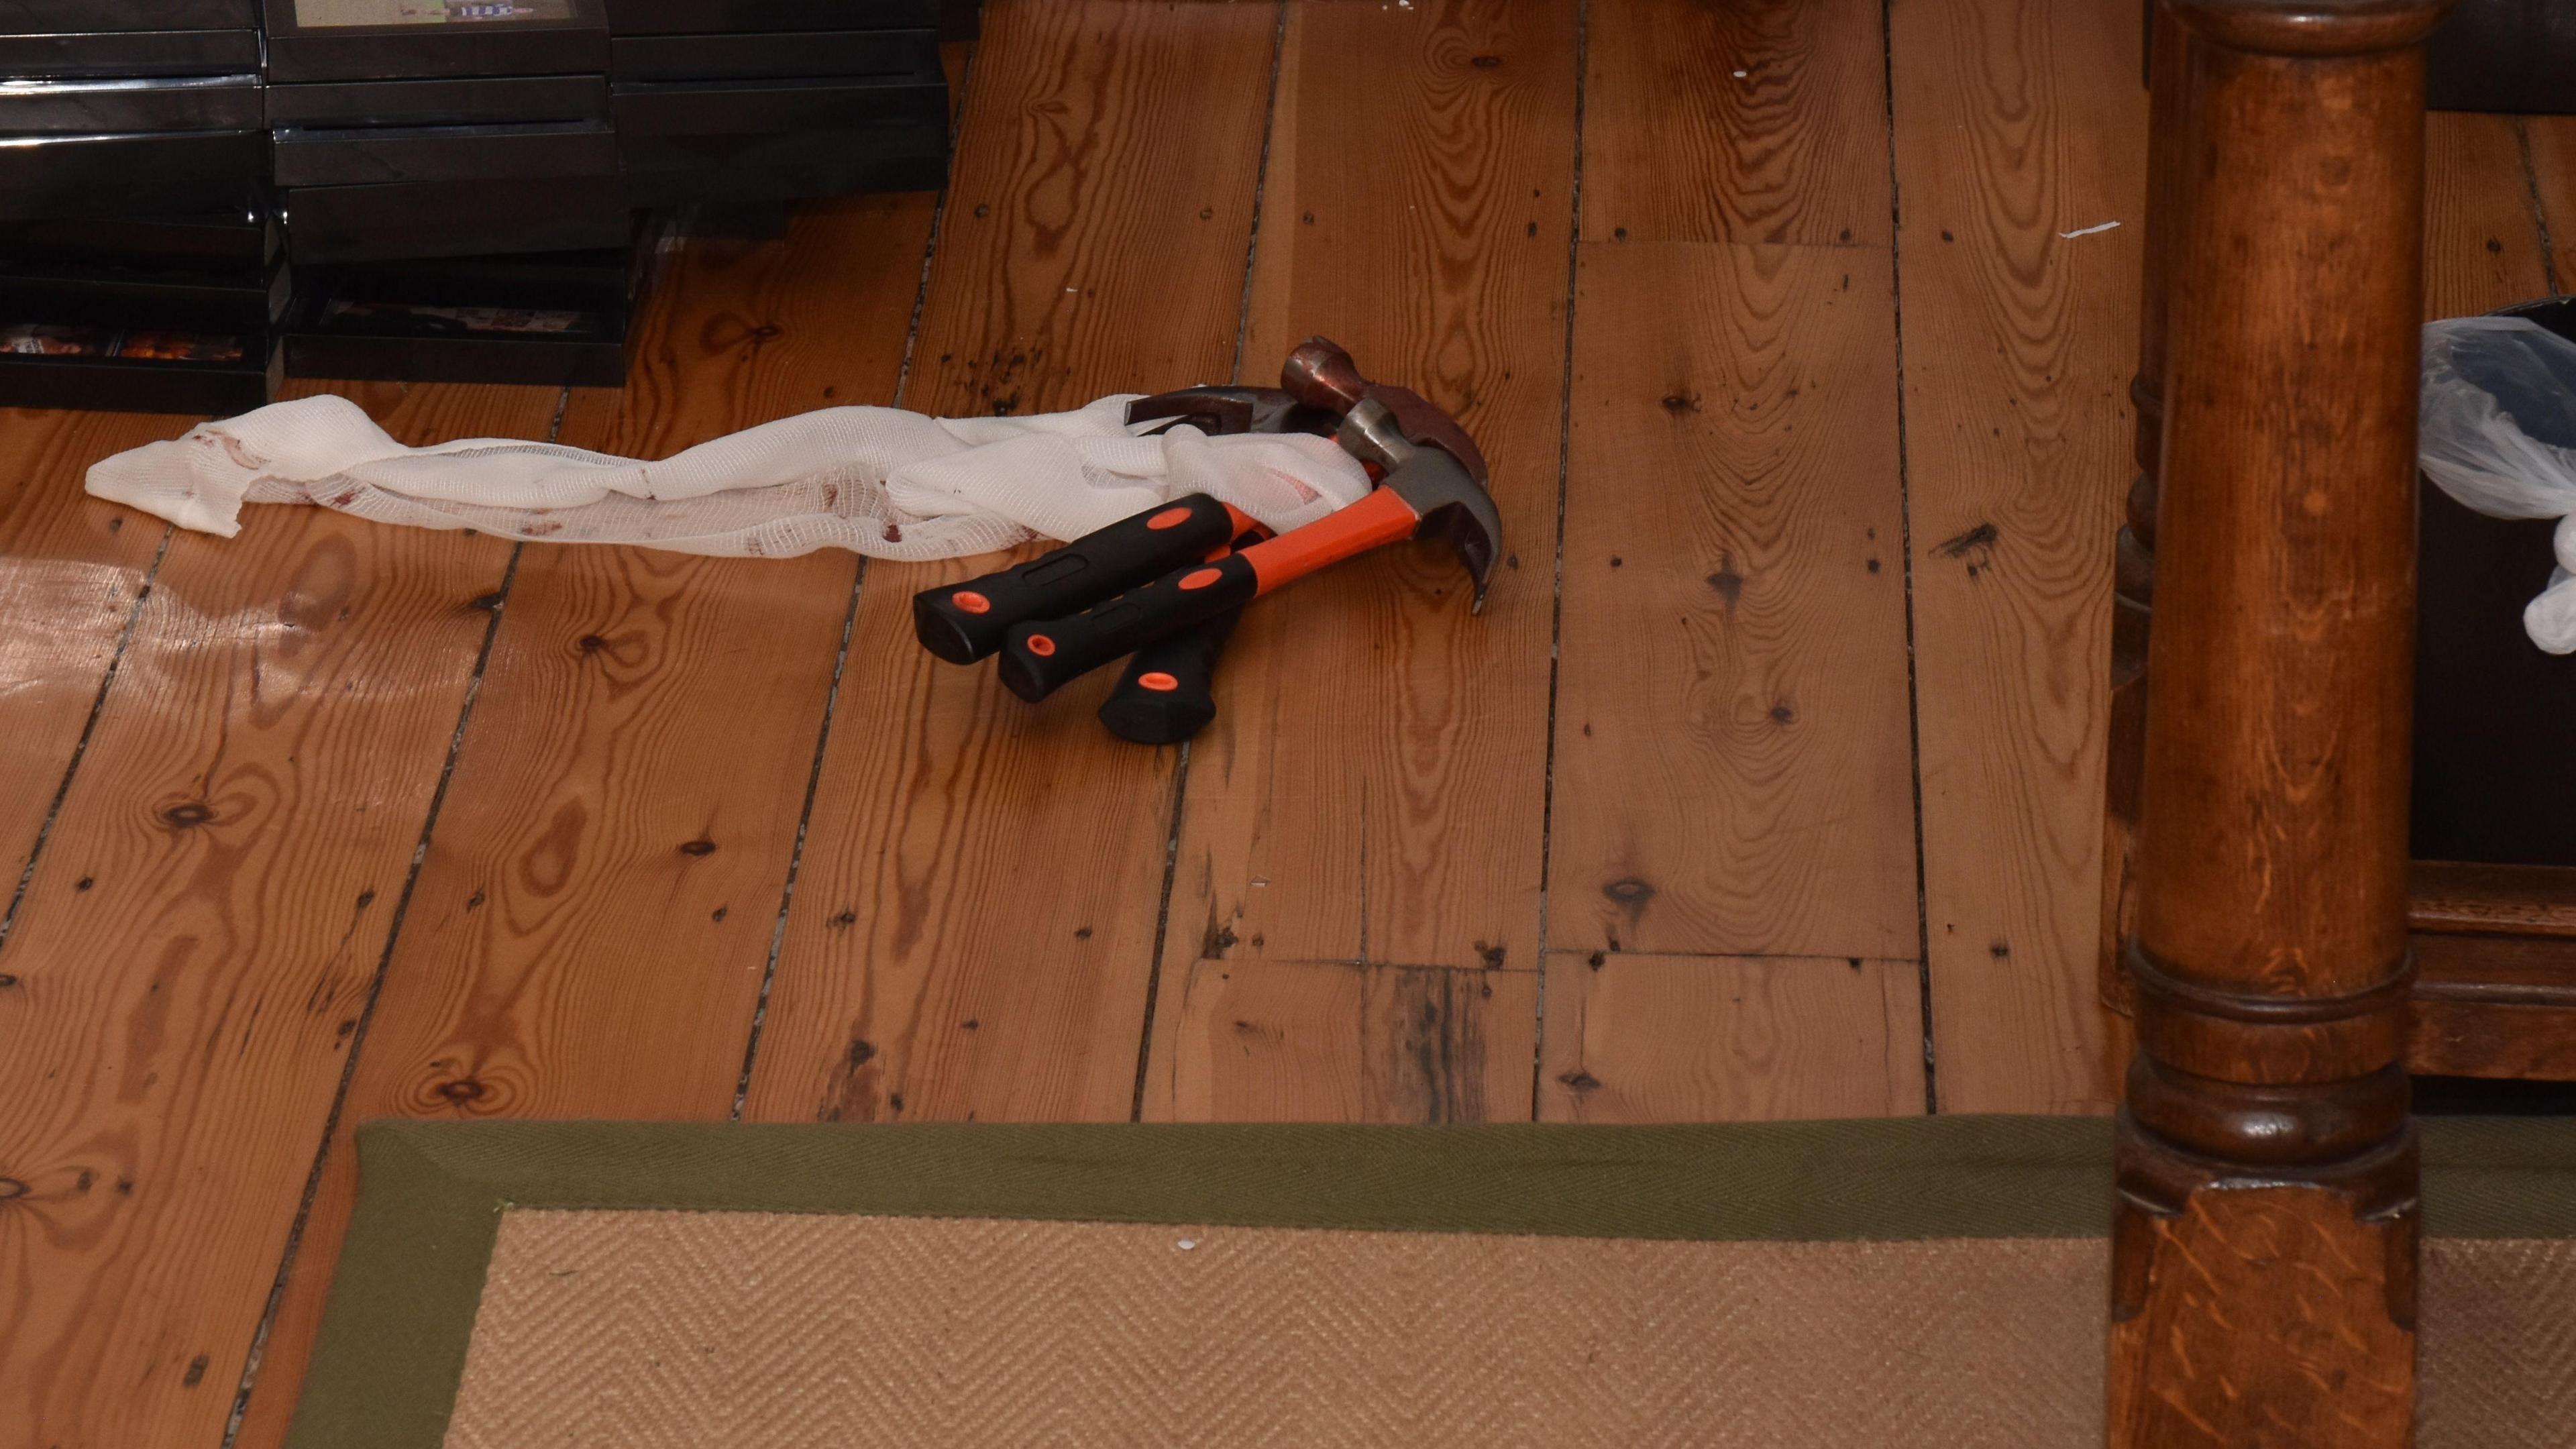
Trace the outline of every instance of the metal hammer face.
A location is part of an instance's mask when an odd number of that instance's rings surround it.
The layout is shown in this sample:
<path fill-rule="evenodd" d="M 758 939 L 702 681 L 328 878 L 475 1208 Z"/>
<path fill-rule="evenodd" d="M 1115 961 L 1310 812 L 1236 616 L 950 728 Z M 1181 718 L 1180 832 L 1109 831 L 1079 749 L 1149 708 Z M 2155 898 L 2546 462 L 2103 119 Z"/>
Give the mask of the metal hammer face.
<path fill-rule="evenodd" d="M 1393 413 L 1397 424 L 1414 443 L 1442 448 L 1458 459 L 1480 484 L 1489 480 L 1489 469 L 1479 447 L 1453 416 L 1410 389 L 1371 381 L 1359 372 L 1351 355 L 1332 340 L 1318 336 L 1310 338 L 1292 352 L 1282 372 L 1283 387 L 1306 405 L 1340 417 L 1364 399 L 1376 399 Z"/>
<path fill-rule="evenodd" d="M 1159 433 L 1184 422 L 1212 435 L 1227 434 L 1308 432 L 1328 437 L 1340 413 L 1308 406 L 1284 390 L 1230 386 L 1205 386 L 1176 390 L 1139 399 L 1128 408 L 1128 424 L 1160 423 L 1150 432 Z"/>
<path fill-rule="evenodd" d="M 1346 414 L 1336 436 L 1343 449 L 1382 472 L 1381 489 L 1395 494 L 1420 520 L 1412 535 L 1417 538 L 1437 537 L 1451 543 L 1476 585 L 1475 608 L 1481 610 L 1501 548 L 1502 526 L 1497 507 L 1482 481 L 1471 474 L 1466 463 L 1444 447 L 1418 444 L 1399 423 L 1392 409 L 1376 398 L 1363 398 Z"/>

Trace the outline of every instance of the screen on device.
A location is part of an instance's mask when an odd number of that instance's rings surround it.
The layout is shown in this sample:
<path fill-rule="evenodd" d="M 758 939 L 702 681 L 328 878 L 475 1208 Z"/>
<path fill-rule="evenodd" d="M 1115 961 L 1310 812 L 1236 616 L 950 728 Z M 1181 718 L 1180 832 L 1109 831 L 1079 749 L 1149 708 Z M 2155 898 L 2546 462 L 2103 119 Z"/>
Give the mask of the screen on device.
<path fill-rule="evenodd" d="M 295 23 L 302 28 L 382 27 L 570 21 L 579 18 L 577 0 L 294 0 Z"/>

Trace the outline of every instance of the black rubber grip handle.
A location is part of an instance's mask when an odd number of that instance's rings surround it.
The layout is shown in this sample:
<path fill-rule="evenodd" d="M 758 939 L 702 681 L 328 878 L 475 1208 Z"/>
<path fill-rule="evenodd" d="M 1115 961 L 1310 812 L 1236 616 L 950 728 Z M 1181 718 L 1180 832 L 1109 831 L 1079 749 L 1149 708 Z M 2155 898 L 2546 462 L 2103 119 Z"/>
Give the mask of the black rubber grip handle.
<path fill-rule="evenodd" d="M 1185 567 L 1071 617 L 1015 625 L 999 657 L 999 674 L 1006 687 L 1024 700 L 1038 702 L 1085 673 L 1250 603 L 1258 592 L 1258 574 L 1243 554 L 1236 553 L 1214 562 Z"/>
<path fill-rule="evenodd" d="M 1135 743 L 1154 745 L 1176 744 L 1192 737 L 1213 720 L 1218 710 L 1212 693 L 1215 671 L 1227 640 L 1243 616 L 1240 608 L 1137 650 L 1116 686 L 1097 714 L 1112 734 Z"/>
<path fill-rule="evenodd" d="M 925 590 L 914 597 L 916 633 L 923 646 L 942 660 L 967 665 L 999 650 L 1014 624 L 1064 617 L 1208 555 L 1229 543 L 1238 527 L 1231 510 L 1213 497 L 1194 493 L 1137 514 L 1023 564 L 962 583 Z"/>

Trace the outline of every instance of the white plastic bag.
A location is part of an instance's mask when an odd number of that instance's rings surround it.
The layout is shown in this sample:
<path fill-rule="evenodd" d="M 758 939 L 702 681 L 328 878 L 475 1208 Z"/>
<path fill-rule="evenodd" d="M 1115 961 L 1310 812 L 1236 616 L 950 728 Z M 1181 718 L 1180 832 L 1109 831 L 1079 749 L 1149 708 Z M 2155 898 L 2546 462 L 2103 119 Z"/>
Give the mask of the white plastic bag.
<path fill-rule="evenodd" d="M 625 543 L 714 556 L 786 557 L 835 546 L 882 558 L 925 560 L 988 552 L 1035 538 L 1073 539 L 1183 493 L 1207 492 L 1283 533 L 1364 497 L 1372 485 L 1361 465 L 1330 440 L 1300 434 L 1211 436 L 1187 425 L 1144 438 L 1124 424 L 1129 395 L 1110 396 L 1074 412 L 1011 418 L 940 419 L 878 406 L 830 408 L 768 423 L 650 462 L 536 442 L 472 438 L 415 450 L 394 442 L 354 402 L 326 395 L 263 408 L 104 460 L 89 470 L 87 490 L 195 530 L 233 536 L 243 503 L 315 504 L 373 520 L 553 542 Z"/>
<path fill-rule="evenodd" d="M 2557 565 L 2548 587 L 2525 608 L 2524 625 L 2535 644 L 2551 654 L 2576 654 L 2576 343 L 2519 317 L 2471 317 L 2434 322 L 2425 328 L 2419 451 L 2423 471 L 2453 499 L 2480 513 L 2502 518 L 2559 518 L 2553 542 Z"/>

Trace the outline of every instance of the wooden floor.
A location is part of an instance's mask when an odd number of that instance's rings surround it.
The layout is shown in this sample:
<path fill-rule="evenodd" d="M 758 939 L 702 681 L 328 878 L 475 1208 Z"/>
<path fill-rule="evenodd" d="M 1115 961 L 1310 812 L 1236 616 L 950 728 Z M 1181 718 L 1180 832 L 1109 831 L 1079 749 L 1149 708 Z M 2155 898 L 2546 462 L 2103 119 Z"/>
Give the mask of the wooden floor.
<path fill-rule="evenodd" d="M 368 385 L 353 394 L 410 441 L 499 433 L 652 456 L 792 411 L 862 402 L 962 414 L 1066 408 L 1106 392 L 1269 375 L 1292 342 L 1318 330 L 1461 412 L 1491 456 L 1511 553 L 1480 619 L 1434 551 L 1370 558 L 1256 610 L 1229 659 L 1222 721 L 1187 752 L 1119 745 L 1091 719 L 1096 687 L 1032 710 L 911 642 L 909 595 L 971 568 L 710 560 L 369 527 L 318 511 L 255 509 L 235 541 L 177 533 L 79 494 L 84 466 L 186 419 L 0 414 L 0 849 L 10 863 L 0 987 L 0 1448 L 279 1443 L 355 1189 L 348 1130 L 363 1118 L 1646 1120 L 2105 1108 L 2120 1047 L 2092 989 L 2110 538 L 2127 472 L 2144 109 L 2134 0 L 1410 0 L 992 0 L 981 45 L 956 50 L 962 137 L 951 191 L 815 208 L 785 244 L 695 244 L 666 281 L 626 393 Z M 2431 310 L 2469 312 L 2550 290 L 2576 259 L 2576 128 L 2447 115 L 2432 128 Z"/>

